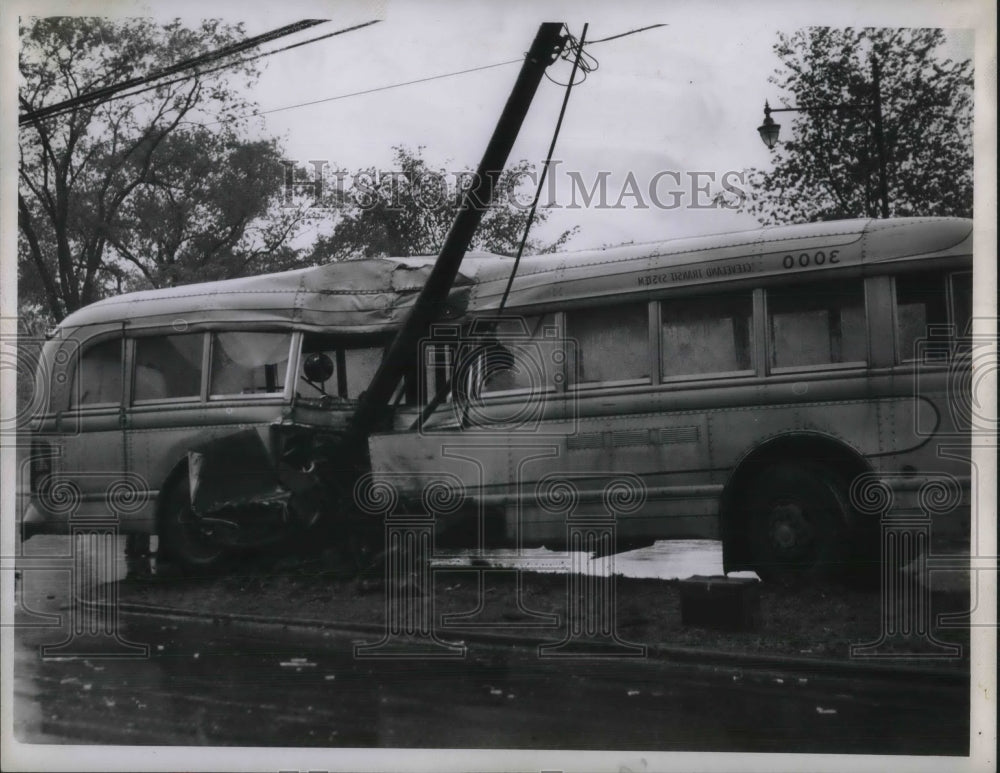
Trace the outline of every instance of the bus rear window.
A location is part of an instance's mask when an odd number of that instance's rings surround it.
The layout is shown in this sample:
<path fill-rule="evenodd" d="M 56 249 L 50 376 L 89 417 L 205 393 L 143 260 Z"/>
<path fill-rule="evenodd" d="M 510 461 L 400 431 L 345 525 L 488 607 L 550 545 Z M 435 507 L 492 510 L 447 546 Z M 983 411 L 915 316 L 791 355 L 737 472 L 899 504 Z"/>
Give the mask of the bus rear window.
<path fill-rule="evenodd" d="M 752 369 L 752 295 L 748 293 L 735 296 L 690 298 L 661 302 L 661 337 L 662 377 L 666 379 L 679 377 L 742 372 Z"/>
<path fill-rule="evenodd" d="M 135 373 L 133 385 L 135 401 L 197 397 L 201 390 L 202 357 L 204 334 L 189 334 L 138 338 L 135 343 Z"/>
<path fill-rule="evenodd" d="M 122 342 L 120 338 L 114 338 L 94 345 L 84 350 L 78 365 L 78 372 L 74 378 L 71 399 L 71 405 L 120 404 L 122 395 Z"/>
<path fill-rule="evenodd" d="M 966 344 L 971 335 L 973 290 L 972 285 L 972 272 L 963 272 L 951 275 L 951 287 L 953 316 L 952 323 L 954 327 L 955 336 L 960 339 L 966 339 Z"/>
<path fill-rule="evenodd" d="M 277 394 L 283 393 L 287 370 L 291 338 L 290 334 L 262 332 L 228 332 L 213 334 L 210 396 Z"/>
<path fill-rule="evenodd" d="M 866 327 L 863 284 L 861 279 L 853 281 L 813 283 L 772 289 L 767 293 L 770 364 L 774 369 L 814 367 L 852 363 L 864 364 L 867 360 Z"/>
<path fill-rule="evenodd" d="M 896 316 L 896 341 L 897 361 L 902 362 L 917 359 L 945 359 L 947 355 L 948 322 L 947 305 L 947 278 L 945 273 L 937 271 L 898 275 L 895 280 Z"/>

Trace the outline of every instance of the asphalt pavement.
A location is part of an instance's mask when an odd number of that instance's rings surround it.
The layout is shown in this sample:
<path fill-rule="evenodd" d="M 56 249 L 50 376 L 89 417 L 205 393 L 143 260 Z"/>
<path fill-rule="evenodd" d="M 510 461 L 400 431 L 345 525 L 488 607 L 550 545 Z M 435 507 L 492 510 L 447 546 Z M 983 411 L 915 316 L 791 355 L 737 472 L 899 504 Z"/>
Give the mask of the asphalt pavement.
<path fill-rule="evenodd" d="M 33 571 L 19 581 L 21 609 L 16 635 L 14 736 L 24 743 L 302 747 L 571 749 L 965 755 L 968 749 L 968 685 L 960 681 L 878 678 L 711 663 L 679 663 L 658 657 L 542 658 L 534 647 L 469 641 L 464 659 L 357 658 L 354 645 L 377 641 L 379 635 L 268 626 L 121 613 L 112 617 L 80 616 L 65 570 Z"/>

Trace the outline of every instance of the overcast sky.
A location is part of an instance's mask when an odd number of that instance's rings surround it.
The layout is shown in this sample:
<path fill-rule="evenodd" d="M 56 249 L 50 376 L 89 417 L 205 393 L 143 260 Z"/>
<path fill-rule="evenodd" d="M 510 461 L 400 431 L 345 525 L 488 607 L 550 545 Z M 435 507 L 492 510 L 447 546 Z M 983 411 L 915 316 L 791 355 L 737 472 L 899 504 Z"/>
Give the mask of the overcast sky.
<path fill-rule="evenodd" d="M 967 58 L 973 55 L 972 4 L 894 1 L 878 3 L 784 2 L 733 2 L 493 3 L 444 0 L 376 3 L 316 0 L 221 2 L 182 0 L 143 3 L 82 0 L 72 5 L 72 13 L 151 15 L 162 20 L 177 16 L 192 20 L 211 15 L 245 23 L 248 35 L 256 35 L 304 18 L 328 18 L 332 21 L 264 47 L 275 48 L 378 17 L 379 24 L 262 59 L 264 71 L 252 95 L 264 112 L 397 83 L 523 58 L 541 21 L 565 21 L 577 37 L 587 21 L 590 41 L 656 23 L 668 25 L 588 48 L 600 67 L 573 91 L 556 152 L 555 201 L 564 207 L 572 203 L 574 171 L 589 188 L 602 170 L 608 173 L 606 203 L 620 208 L 589 207 L 556 209 L 536 236 L 545 238 L 577 225 L 580 230 L 569 246 L 580 248 L 756 227 L 755 220 L 732 210 L 707 206 L 725 174 L 770 164 L 769 153 L 756 134 L 765 98 L 777 104 L 783 95 L 767 80 L 778 64 L 772 50 L 778 32 L 813 25 L 939 26 L 950 28 L 947 56 Z M 517 64 L 270 113 L 264 117 L 266 133 L 281 136 L 290 160 L 323 160 L 348 169 L 370 166 L 391 168 L 392 145 L 422 146 L 430 166 L 452 170 L 476 166 L 517 74 Z M 510 159 L 542 163 L 557 117 L 564 89 L 546 80 L 542 84 Z M 567 81 L 571 64 L 562 60 L 548 70 L 555 80 Z M 633 195 L 620 196 L 633 174 L 642 202 Z M 655 180 L 659 202 L 674 208 L 656 207 L 648 191 Z M 45 13 L 45 4 L 32 7 L 32 12 Z M 66 14 L 64 4 L 48 8 Z"/>
<path fill-rule="evenodd" d="M 782 95 L 767 81 L 778 63 L 771 49 L 778 32 L 816 24 L 952 27 L 947 56 L 972 57 L 973 37 L 957 5 L 906 2 L 861 5 L 808 2 L 619 3 L 560 5 L 460 3 L 440 2 L 332 5 L 331 23 L 297 35 L 292 41 L 380 16 L 380 24 L 270 57 L 254 95 L 263 111 L 522 57 L 541 21 L 565 21 L 577 37 L 587 21 L 591 40 L 658 23 L 669 25 L 588 48 L 600 67 L 573 91 L 555 155 L 562 163 L 555 173 L 556 202 L 572 204 L 572 170 L 591 186 L 600 170 L 607 170 L 607 204 L 616 204 L 632 171 L 647 209 L 627 194 L 619 208 L 555 209 L 541 236 L 579 225 L 573 248 L 756 227 L 753 219 L 730 210 L 706 207 L 726 173 L 769 164 L 769 153 L 757 135 L 765 97 L 776 103 Z M 390 167 L 392 145 L 426 146 L 424 155 L 433 166 L 451 169 L 476 166 L 519 67 L 513 65 L 267 114 L 267 129 L 283 137 L 289 156 L 301 162 L 318 159 L 349 168 L 371 165 Z M 556 120 L 564 89 L 546 80 L 540 89 L 511 157 L 542 163 Z M 287 7 L 262 14 L 238 14 L 253 35 L 300 17 Z M 648 188 L 658 172 L 677 173 L 660 176 L 656 191 L 662 204 L 679 203 L 673 210 L 654 206 Z M 555 80 L 567 81 L 572 65 L 560 61 L 548 71 Z"/>

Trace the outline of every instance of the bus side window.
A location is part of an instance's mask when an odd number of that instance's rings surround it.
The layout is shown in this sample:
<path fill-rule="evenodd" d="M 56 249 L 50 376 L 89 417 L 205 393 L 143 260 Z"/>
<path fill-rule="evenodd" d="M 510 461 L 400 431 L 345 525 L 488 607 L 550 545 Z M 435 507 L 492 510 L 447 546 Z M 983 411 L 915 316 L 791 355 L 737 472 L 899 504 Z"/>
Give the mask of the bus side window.
<path fill-rule="evenodd" d="M 135 339 L 135 371 L 133 385 L 134 401 L 196 397 L 200 395 L 204 335 L 200 333 L 146 337 Z"/>
<path fill-rule="evenodd" d="M 753 331 L 752 320 L 753 308 L 752 295 L 748 293 L 730 296 L 687 298 L 661 302 L 662 333 L 661 338 L 662 378 L 732 373 L 752 370 Z"/>
<path fill-rule="evenodd" d="M 928 345 L 932 340 L 943 341 L 947 339 L 948 326 L 947 301 L 947 277 L 941 270 L 900 275 L 895 278 L 896 322 L 896 349 L 898 362 L 911 361 L 915 359 L 945 359 L 947 347 Z"/>
<path fill-rule="evenodd" d="M 375 346 L 359 346 L 357 340 L 351 345 L 345 346 L 343 337 L 329 336 L 318 334 L 308 334 L 303 337 L 302 352 L 304 362 L 307 355 L 314 353 L 324 353 L 334 365 L 334 370 L 329 379 L 322 384 L 311 385 L 303 390 L 300 386 L 304 383 L 304 374 L 300 374 L 296 388 L 299 394 L 315 398 L 324 392 L 330 396 L 353 400 L 359 398 L 362 392 L 367 389 L 379 366 L 384 355 L 384 347 L 381 342 Z M 416 384 L 411 373 L 406 373 L 404 389 L 407 393 L 407 402 L 414 402 L 409 396 L 411 384 L 413 393 L 416 393 Z"/>
<path fill-rule="evenodd" d="M 768 291 L 767 296 L 770 363 L 772 368 L 796 368 L 849 363 L 866 363 L 867 357 L 866 324 L 863 282 L 856 280 L 822 282 L 776 288 Z"/>
<path fill-rule="evenodd" d="M 496 338 L 479 349 L 475 372 L 472 377 L 471 395 L 518 390 L 549 390 L 554 388 L 561 369 L 564 342 L 560 335 L 559 324 L 554 312 L 542 315 L 519 317 L 513 314 L 497 325 Z"/>
<path fill-rule="evenodd" d="M 579 383 L 594 383 L 649 379 L 649 365 L 648 306 L 645 302 L 619 305 L 567 312 L 567 338 L 575 341 L 576 364 L 570 372 L 578 376 Z"/>
<path fill-rule="evenodd" d="M 120 404 L 122 396 L 122 339 L 117 337 L 86 348 L 78 361 L 78 371 L 73 381 L 73 387 L 71 391 L 70 404 L 74 406 L 104 404 Z"/>
<path fill-rule="evenodd" d="M 424 398 L 428 402 L 441 391 L 445 389 L 451 382 L 456 347 L 454 342 L 425 342 L 422 350 Z M 451 400 L 446 395 L 445 400 Z"/>
<path fill-rule="evenodd" d="M 382 347 L 350 348 L 344 350 L 344 366 L 346 373 L 346 384 L 347 394 L 343 396 L 349 399 L 358 399 L 362 392 L 367 389 L 381 362 L 384 351 Z"/>
<path fill-rule="evenodd" d="M 285 333 L 239 331 L 213 334 L 212 348 L 210 396 L 234 395 L 279 394 L 283 392 L 289 357 L 291 334 Z"/>
<path fill-rule="evenodd" d="M 951 274 L 952 325 L 960 349 L 966 349 L 972 334 L 972 272 L 964 272 Z"/>

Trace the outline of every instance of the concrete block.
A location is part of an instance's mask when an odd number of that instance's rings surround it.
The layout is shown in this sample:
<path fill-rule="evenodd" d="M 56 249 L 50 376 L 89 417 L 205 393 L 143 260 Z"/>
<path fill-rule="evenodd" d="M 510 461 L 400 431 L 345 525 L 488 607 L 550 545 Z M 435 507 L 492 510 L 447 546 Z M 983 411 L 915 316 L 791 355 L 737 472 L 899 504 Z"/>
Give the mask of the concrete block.
<path fill-rule="evenodd" d="M 680 581 L 682 624 L 708 628 L 737 631 L 755 631 L 760 625 L 760 582 L 752 578 L 730 578 L 723 576 L 695 576 Z"/>

